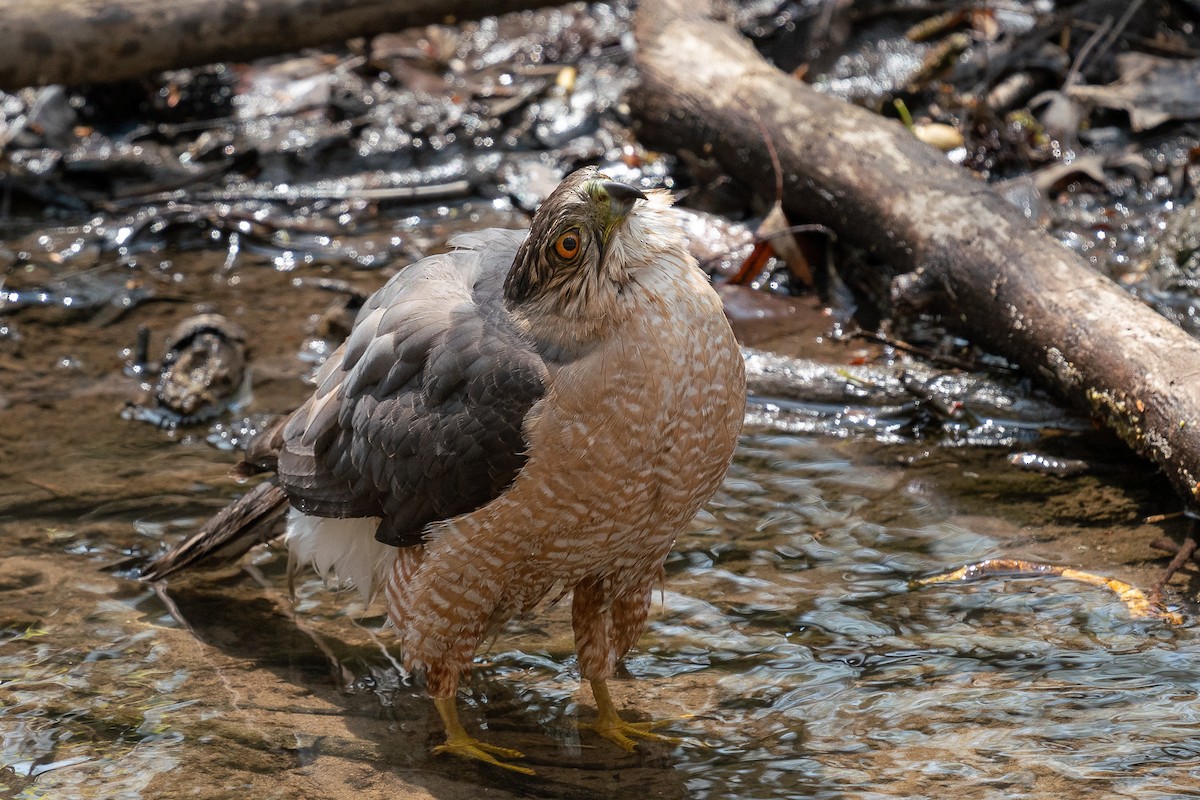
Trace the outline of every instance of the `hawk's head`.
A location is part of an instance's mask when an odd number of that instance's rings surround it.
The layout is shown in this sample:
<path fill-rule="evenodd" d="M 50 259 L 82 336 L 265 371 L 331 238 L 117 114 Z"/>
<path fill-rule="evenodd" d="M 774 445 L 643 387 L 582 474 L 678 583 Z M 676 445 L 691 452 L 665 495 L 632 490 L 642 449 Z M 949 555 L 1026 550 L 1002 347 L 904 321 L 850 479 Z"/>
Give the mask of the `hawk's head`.
<path fill-rule="evenodd" d="M 610 316 L 612 304 L 639 267 L 650 264 L 664 243 L 654 230 L 668 224 L 659 212 L 670 205 L 670 193 L 659 191 L 646 192 L 611 180 L 590 166 L 568 175 L 535 213 L 529 235 L 519 249 L 503 289 L 507 300 L 514 309 L 581 320 Z"/>

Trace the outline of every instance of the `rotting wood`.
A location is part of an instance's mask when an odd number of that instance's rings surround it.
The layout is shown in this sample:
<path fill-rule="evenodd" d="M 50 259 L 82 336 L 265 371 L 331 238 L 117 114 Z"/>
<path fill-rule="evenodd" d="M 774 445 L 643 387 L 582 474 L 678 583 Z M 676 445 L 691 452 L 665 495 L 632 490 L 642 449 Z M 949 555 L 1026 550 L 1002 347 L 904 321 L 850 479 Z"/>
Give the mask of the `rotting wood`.
<path fill-rule="evenodd" d="M 767 129 L 786 175 L 784 206 L 792 220 L 820 222 L 900 269 L 922 275 L 917 284 L 935 291 L 941 313 L 964 333 L 1080 403 L 1138 452 L 1156 462 L 1191 506 L 1200 498 L 1200 343 L 1093 270 L 990 189 L 894 122 L 818 92 L 769 65 L 734 28 L 715 18 L 711 0 L 649 0 L 640 7 L 635 23 L 640 84 L 628 95 L 643 141 L 714 156 L 727 172 L 760 189 L 768 204 L 774 187 L 771 163 L 760 125 Z"/>
<path fill-rule="evenodd" d="M 34 85 L 108 82 L 139 77 L 158 71 L 224 61 L 245 60 L 353 38 L 418 26 L 542 7 L 553 3 L 523 0 L 255 0 L 0 0 L 0 90 L 11 90 Z"/>

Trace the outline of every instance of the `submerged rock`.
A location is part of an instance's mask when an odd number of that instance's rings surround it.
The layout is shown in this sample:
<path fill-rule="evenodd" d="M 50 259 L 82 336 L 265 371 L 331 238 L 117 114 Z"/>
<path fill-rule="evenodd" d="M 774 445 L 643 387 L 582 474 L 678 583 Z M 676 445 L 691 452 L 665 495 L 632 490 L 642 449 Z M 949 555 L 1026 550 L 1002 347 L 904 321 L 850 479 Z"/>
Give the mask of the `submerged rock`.
<path fill-rule="evenodd" d="M 182 320 L 171 334 L 150 402 L 144 405 L 129 405 L 121 415 L 126 418 L 142 420 L 167 428 L 198 423 L 211 419 L 231 407 L 245 405 L 249 391 L 249 372 L 247 368 L 246 335 L 242 328 L 219 314 L 201 314 Z"/>

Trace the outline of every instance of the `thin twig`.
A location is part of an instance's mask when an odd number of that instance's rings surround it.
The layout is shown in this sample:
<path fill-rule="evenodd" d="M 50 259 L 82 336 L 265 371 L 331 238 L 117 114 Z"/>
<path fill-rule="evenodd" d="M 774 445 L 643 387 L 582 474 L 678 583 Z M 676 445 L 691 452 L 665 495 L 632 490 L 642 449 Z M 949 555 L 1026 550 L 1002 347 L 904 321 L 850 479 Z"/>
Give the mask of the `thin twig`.
<path fill-rule="evenodd" d="M 1088 39 L 1080 49 L 1075 58 L 1062 84 L 1063 89 L 1072 87 L 1077 81 L 1084 63 L 1089 56 L 1091 51 L 1109 32 L 1112 28 L 1113 22 L 1111 17 L 1106 17 L 1094 33 Z"/>
<path fill-rule="evenodd" d="M 1133 0 L 1106 38 L 1095 54 L 1095 58 L 1100 59 L 1104 57 L 1122 35 L 1129 24 L 1132 18 L 1140 9 L 1145 0 Z"/>
<path fill-rule="evenodd" d="M 1096 47 L 1095 58 L 1102 58 L 1113 46 L 1122 34 L 1134 15 L 1143 4 L 1144 0 L 1133 0 L 1117 22 L 1113 26 L 1111 18 L 1106 18 L 1100 26 L 1080 50 L 1063 84 L 1064 88 L 1068 88 L 1074 85 L 1086 62 L 1091 56 L 1092 49 Z"/>
<path fill-rule="evenodd" d="M 1162 574 L 1152 587 L 1149 593 L 1149 597 L 1152 602 L 1159 602 L 1162 592 L 1166 585 L 1174 575 L 1191 558 L 1197 547 L 1197 543 L 1194 535 L 1197 530 L 1197 524 L 1193 522 L 1191 530 Z"/>
<path fill-rule="evenodd" d="M 762 120 L 758 109 L 746 103 L 746 108 L 750 110 L 767 150 L 772 164 L 775 180 L 776 198 L 776 204 L 782 204 L 783 196 L 783 173 L 778 154 L 768 130 Z"/>
<path fill-rule="evenodd" d="M 1181 545 L 1169 538 L 1164 537 L 1152 541 L 1149 545 L 1151 549 L 1159 550 L 1173 555 L 1179 553 L 1181 549 Z M 1192 553 L 1191 559 L 1200 565 L 1200 550 Z"/>
<path fill-rule="evenodd" d="M 1148 524 L 1154 524 L 1172 520 L 1184 516 L 1185 512 L 1179 511 L 1157 514 L 1148 516 L 1143 519 L 1143 523 Z M 1150 546 L 1162 549 L 1157 545 L 1164 541 L 1171 541 L 1169 540 L 1158 540 Z M 1175 552 L 1177 545 L 1170 548 L 1170 552 Z"/>
<path fill-rule="evenodd" d="M 1200 50 L 1194 49 L 1173 41 L 1152 39 L 1135 35 L 1130 35 L 1126 37 L 1127 43 L 1136 49 L 1159 55 L 1178 58 L 1200 58 Z M 1102 25 L 1085 20 L 1071 20 L 1070 24 L 1074 28 L 1089 32 L 1093 32 L 1099 29 Z"/>
<path fill-rule="evenodd" d="M 977 361 L 970 361 L 952 356 L 938 353 L 882 334 L 861 329 L 857 329 L 839 337 L 845 339 L 859 339 L 893 348 L 901 352 L 907 353 L 944 366 L 970 371 L 974 371 L 983 368 L 1009 374 L 1015 370 L 1001 368 L 996 365 L 982 364 Z"/>

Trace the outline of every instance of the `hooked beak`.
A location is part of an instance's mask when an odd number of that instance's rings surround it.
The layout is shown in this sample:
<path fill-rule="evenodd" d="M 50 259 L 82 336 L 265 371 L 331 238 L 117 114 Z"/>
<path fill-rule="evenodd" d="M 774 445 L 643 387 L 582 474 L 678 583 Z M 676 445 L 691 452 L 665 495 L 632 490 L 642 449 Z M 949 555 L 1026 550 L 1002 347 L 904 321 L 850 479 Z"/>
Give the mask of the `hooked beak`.
<path fill-rule="evenodd" d="M 588 189 L 589 194 L 599 203 L 608 202 L 608 218 L 604 226 L 603 235 L 603 241 L 606 245 L 614 232 L 629 214 L 638 199 L 646 200 L 646 195 L 639 189 L 630 185 L 610 180 L 598 180 L 592 182 Z"/>
<path fill-rule="evenodd" d="M 614 222 L 621 220 L 629 214 L 637 200 L 646 200 L 646 195 L 639 189 L 630 185 L 612 181 L 603 181 L 600 185 L 609 198 L 611 218 Z"/>

